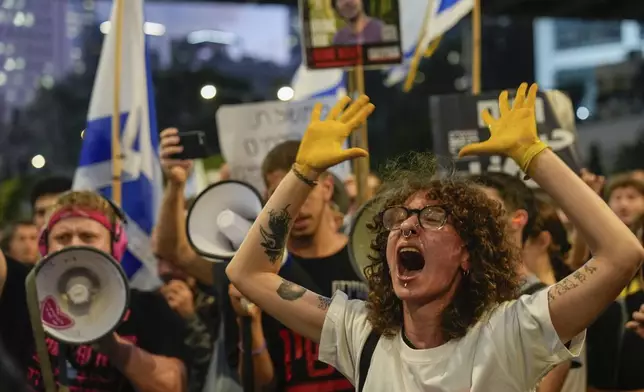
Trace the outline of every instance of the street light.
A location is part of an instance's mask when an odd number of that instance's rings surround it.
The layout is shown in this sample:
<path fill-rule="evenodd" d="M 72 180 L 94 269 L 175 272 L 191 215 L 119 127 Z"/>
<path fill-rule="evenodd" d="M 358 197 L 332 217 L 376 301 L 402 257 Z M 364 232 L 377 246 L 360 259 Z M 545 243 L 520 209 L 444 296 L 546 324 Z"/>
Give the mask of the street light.
<path fill-rule="evenodd" d="M 294 91 L 291 87 L 285 86 L 279 89 L 277 93 L 277 98 L 281 101 L 290 101 L 294 96 Z"/>
<path fill-rule="evenodd" d="M 578 119 L 583 121 L 584 120 L 588 119 L 590 115 L 590 113 L 589 109 L 583 106 L 580 106 L 576 111 L 576 115 Z"/>
<path fill-rule="evenodd" d="M 44 157 L 42 155 L 38 154 L 39 155 L 34 156 L 31 161 L 32 166 L 37 169 L 42 169 L 40 168 L 44 167 L 46 162 Z"/>
<path fill-rule="evenodd" d="M 202 98 L 208 100 L 212 99 L 216 96 L 217 92 L 217 90 L 215 86 L 211 85 L 204 85 L 201 89 L 200 93 L 201 93 Z"/>

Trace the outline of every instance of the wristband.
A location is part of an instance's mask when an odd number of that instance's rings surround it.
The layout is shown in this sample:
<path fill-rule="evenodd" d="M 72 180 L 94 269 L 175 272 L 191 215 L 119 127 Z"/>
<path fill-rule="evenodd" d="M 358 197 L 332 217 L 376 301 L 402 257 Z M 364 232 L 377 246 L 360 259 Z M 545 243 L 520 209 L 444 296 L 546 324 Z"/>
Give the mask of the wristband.
<path fill-rule="evenodd" d="M 253 356 L 258 355 L 262 353 L 266 350 L 267 346 L 266 342 L 264 342 L 262 346 L 252 351 L 251 353 Z M 239 343 L 238 346 L 239 350 L 243 353 L 245 352 L 243 348 L 241 343 Z"/>
<path fill-rule="evenodd" d="M 298 179 L 299 179 L 303 182 L 311 187 L 315 187 L 318 183 L 319 182 L 310 179 L 305 176 L 302 172 L 297 169 L 296 164 L 292 164 L 292 171 Z"/>
<path fill-rule="evenodd" d="M 541 141 L 539 141 L 532 145 L 526 150 L 522 153 L 521 160 L 516 161 L 520 166 L 522 170 L 525 174 L 524 180 L 531 179 L 528 173 L 529 167 L 535 157 L 545 150 L 550 148 L 549 146 Z"/>

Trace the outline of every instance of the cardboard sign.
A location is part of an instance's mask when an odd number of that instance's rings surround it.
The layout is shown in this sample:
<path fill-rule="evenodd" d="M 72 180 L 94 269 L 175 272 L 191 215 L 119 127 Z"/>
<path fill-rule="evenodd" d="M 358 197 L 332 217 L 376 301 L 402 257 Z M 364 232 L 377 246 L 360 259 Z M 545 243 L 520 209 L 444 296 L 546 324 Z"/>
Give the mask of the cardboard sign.
<path fill-rule="evenodd" d="M 222 155 L 231 169 L 231 178 L 249 183 L 262 192 L 266 189 L 261 174 L 261 166 L 265 157 L 274 146 L 286 140 L 301 140 L 310 120 L 311 112 L 315 103 L 320 101 L 324 106 L 322 119 L 336 102 L 335 96 L 329 98 L 291 102 L 280 101 L 232 105 L 223 105 L 216 114 L 219 142 Z M 343 181 L 349 175 L 351 167 L 348 161 L 329 169 Z"/>
<path fill-rule="evenodd" d="M 402 57 L 400 23 L 400 13 L 398 0 L 300 0 L 300 13 L 303 37 L 302 41 L 305 63 L 309 69 L 336 68 L 350 68 L 360 65 L 370 68 L 378 68 L 401 63 Z"/>
<path fill-rule="evenodd" d="M 468 144 L 487 140 L 490 135 L 489 130 L 481 116 L 481 111 L 487 108 L 495 119 L 499 117 L 498 93 L 491 92 L 476 96 L 459 94 L 455 95 L 436 96 L 430 98 L 430 109 L 435 155 L 448 157 L 453 160 L 456 174 L 479 174 L 485 172 L 503 172 L 523 178 L 524 174 L 516 163 L 510 158 L 502 156 L 470 156 L 458 159 L 458 154 L 461 148 Z M 548 92 L 539 92 L 535 106 L 535 115 L 540 139 L 551 147 L 570 168 L 579 173 L 582 166 L 576 148 L 577 135 L 574 124 L 574 116 L 570 99 L 560 91 L 550 91 Z M 536 187 L 535 181 L 529 180 L 528 185 Z"/>

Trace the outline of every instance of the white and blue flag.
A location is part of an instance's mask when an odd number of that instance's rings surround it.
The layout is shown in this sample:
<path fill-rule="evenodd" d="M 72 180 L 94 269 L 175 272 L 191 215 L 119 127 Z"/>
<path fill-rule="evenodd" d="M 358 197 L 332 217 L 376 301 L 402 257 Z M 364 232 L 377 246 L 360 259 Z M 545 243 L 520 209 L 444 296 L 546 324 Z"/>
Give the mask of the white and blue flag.
<path fill-rule="evenodd" d="M 471 12 L 474 6 L 474 0 L 399 0 L 401 19 L 401 44 L 403 51 L 403 63 L 388 69 L 385 83 L 388 87 L 401 82 L 407 77 L 417 46 L 421 47 L 423 52 L 428 47 L 431 41 L 444 34 L 453 27 L 464 17 Z"/>
<path fill-rule="evenodd" d="M 115 28 L 111 28 L 104 41 L 90 103 L 87 126 L 84 136 L 79 165 L 75 174 L 73 188 L 95 190 L 111 199 L 112 169 L 111 132 L 114 93 L 120 93 L 121 152 L 124 156 L 123 161 L 121 206 L 128 218 L 127 232 L 129 240 L 128 249 L 121 264 L 130 280 L 131 286 L 144 290 L 152 290 L 160 284 L 157 272 L 157 264 L 150 245 L 150 236 L 156 220 L 162 192 L 162 175 L 158 154 L 159 143 L 151 75 L 147 58 L 144 31 L 143 0 L 128 0 L 114 3 L 110 20 L 110 26 L 116 26 L 117 4 L 122 4 L 124 8 L 119 14 L 123 16 L 122 29 L 120 86 L 115 88 L 115 58 L 117 47 Z"/>
<path fill-rule="evenodd" d="M 294 91 L 293 101 L 301 101 L 309 99 L 317 99 L 329 97 L 335 97 L 346 94 L 346 73 L 341 69 L 331 69 L 309 70 L 303 62 L 298 69 L 295 74 L 292 81 L 292 87 Z"/>

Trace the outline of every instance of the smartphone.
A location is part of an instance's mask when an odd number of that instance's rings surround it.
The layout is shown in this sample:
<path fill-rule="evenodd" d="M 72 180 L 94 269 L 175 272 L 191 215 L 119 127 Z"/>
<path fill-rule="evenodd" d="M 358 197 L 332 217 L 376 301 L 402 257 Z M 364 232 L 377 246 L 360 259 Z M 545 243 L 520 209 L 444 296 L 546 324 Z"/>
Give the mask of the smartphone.
<path fill-rule="evenodd" d="M 205 158 L 211 155 L 208 146 L 205 132 L 201 131 L 187 131 L 178 133 L 180 140 L 179 144 L 183 147 L 183 151 L 172 156 L 173 159 L 186 160 L 191 160 Z"/>

